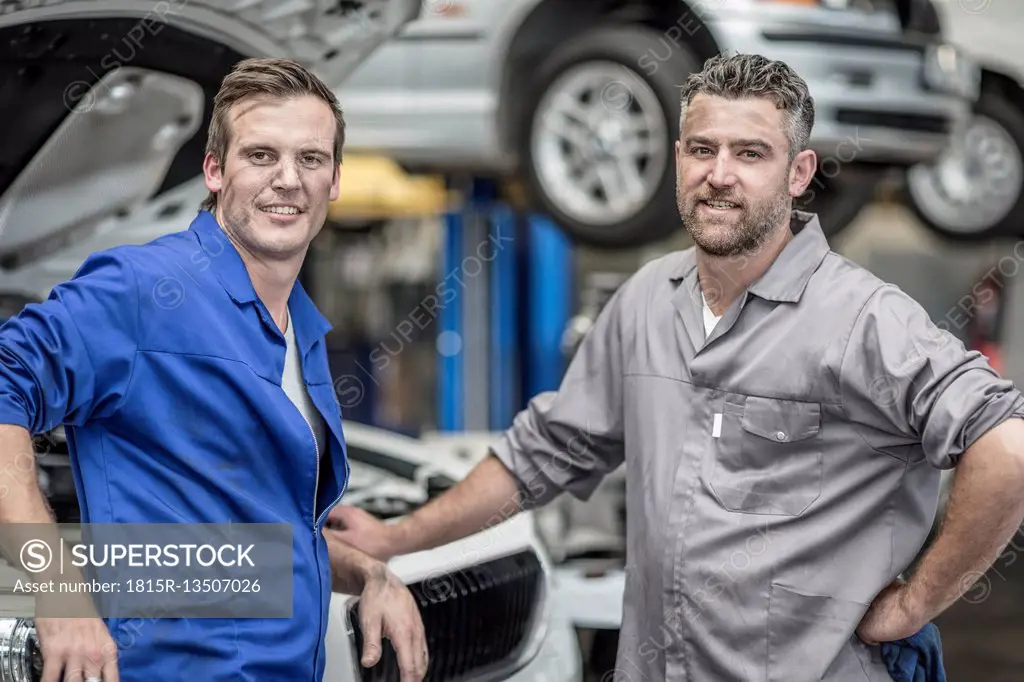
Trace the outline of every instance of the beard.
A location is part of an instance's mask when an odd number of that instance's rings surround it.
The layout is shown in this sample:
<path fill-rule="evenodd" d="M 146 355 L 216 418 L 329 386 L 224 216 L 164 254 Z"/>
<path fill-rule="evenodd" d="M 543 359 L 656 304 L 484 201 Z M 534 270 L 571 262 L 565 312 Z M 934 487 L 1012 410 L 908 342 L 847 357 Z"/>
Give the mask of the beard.
<path fill-rule="evenodd" d="M 684 226 L 697 247 L 709 255 L 719 257 L 731 257 L 755 252 L 761 248 L 780 225 L 788 223 L 791 208 L 788 188 L 784 185 L 770 196 L 755 202 L 740 202 L 727 191 L 713 190 L 689 197 L 683 197 L 677 180 L 677 204 Z M 718 217 L 701 215 L 699 207 L 702 201 L 726 201 L 740 206 L 730 215 Z"/>

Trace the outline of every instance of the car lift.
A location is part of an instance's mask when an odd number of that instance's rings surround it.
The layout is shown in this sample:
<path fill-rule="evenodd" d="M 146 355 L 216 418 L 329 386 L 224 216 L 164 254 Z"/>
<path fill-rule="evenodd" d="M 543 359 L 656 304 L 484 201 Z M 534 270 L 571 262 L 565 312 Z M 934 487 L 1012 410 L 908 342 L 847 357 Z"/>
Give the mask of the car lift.
<path fill-rule="evenodd" d="M 548 216 L 518 213 L 500 196 L 496 182 L 473 178 L 465 189 L 463 206 L 445 215 L 438 293 L 442 305 L 437 318 L 438 431 L 446 432 L 495 431 L 505 429 L 533 395 L 559 386 L 565 365 L 561 342 L 573 305 L 574 275 L 571 241 Z"/>

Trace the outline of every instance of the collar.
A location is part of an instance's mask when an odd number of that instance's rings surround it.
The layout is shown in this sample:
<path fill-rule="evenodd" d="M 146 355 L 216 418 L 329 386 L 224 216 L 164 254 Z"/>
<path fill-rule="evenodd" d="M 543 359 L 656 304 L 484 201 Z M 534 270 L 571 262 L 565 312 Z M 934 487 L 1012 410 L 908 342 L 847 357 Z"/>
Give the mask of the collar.
<path fill-rule="evenodd" d="M 749 292 L 766 300 L 798 302 L 810 278 L 830 249 L 816 214 L 795 210 L 791 214 L 790 229 L 794 235 L 762 276 L 748 287 Z M 672 269 L 671 280 L 677 282 L 687 278 L 696 270 L 696 248 L 689 248 L 682 253 L 678 265 Z"/>
<path fill-rule="evenodd" d="M 231 298 L 238 304 L 246 304 L 254 302 L 258 298 L 243 260 L 235 247 L 221 227 L 213 214 L 205 210 L 201 210 L 191 224 L 189 229 L 196 234 L 201 247 L 213 265 L 212 270 Z"/>
<path fill-rule="evenodd" d="M 296 341 L 303 357 L 316 342 L 324 337 L 333 327 L 330 323 L 320 312 L 297 279 L 288 300 L 289 318 L 289 327 L 293 329 Z"/>
<path fill-rule="evenodd" d="M 201 246 L 213 265 L 211 269 L 230 297 L 240 306 L 258 302 L 263 306 L 254 288 L 249 274 L 240 255 L 212 213 L 202 209 L 194 219 L 189 228 L 197 237 Z M 333 327 L 319 311 L 297 279 L 288 298 L 290 325 L 294 324 L 295 338 L 303 355 L 319 339 Z"/>

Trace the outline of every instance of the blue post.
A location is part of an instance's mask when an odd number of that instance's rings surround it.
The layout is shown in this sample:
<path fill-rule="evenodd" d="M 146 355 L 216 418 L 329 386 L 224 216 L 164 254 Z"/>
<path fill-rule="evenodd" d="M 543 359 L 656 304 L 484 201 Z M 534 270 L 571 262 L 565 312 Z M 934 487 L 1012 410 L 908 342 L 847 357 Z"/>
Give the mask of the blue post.
<path fill-rule="evenodd" d="M 446 215 L 438 294 L 442 304 L 438 320 L 438 429 L 447 432 L 484 428 L 502 431 L 533 394 L 558 388 L 566 365 L 560 343 L 573 307 L 574 276 L 571 241 L 547 216 L 530 215 L 523 226 L 509 206 L 499 203 L 495 185 L 484 178 L 470 181 L 464 209 Z M 477 279 L 461 269 L 481 266 L 485 274 Z"/>
<path fill-rule="evenodd" d="M 438 349 L 437 353 L 438 369 L 438 430 L 443 431 L 461 431 L 464 427 L 463 357 L 461 352 L 442 352 L 450 339 L 463 339 L 462 287 L 449 285 L 440 288 L 441 307 L 438 322 Z M 440 276 L 444 280 L 461 265 L 463 247 L 462 216 L 455 210 L 445 216 L 443 245 L 441 253 Z"/>
<path fill-rule="evenodd" d="M 490 259 L 490 367 L 489 430 L 503 430 L 509 426 L 515 413 L 518 394 L 516 373 L 518 369 L 517 288 L 517 236 L 515 216 L 508 206 L 503 205 L 496 208 L 491 221 L 490 242 L 483 257 Z"/>
<path fill-rule="evenodd" d="M 565 363 L 561 348 L 561 340 L 570 316 L 573 302 L 574 278 L 571 241 L 549 217 L 532 214 L 528 218 L 528 235 L 529 245 L 527 263 L 528 298 L 526 304 L 528 360 L 524 365 L 526 376 L 523 402 L 540 392 L 557 389 L 563 376 Z"/>

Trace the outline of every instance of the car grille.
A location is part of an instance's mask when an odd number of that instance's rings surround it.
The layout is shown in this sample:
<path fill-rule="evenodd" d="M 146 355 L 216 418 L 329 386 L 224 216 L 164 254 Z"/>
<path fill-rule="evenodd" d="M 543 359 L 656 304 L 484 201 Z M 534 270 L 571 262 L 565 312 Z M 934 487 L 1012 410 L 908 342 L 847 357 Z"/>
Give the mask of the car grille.
<path fill-rule="evenodd" d="M 426 681 L 431 682 L 448 682 L 509 664 L 525 641 L 537 610 L 542 586 L 542 566 L 533 551 L 525 551 L 410 584 L 410 589 L 420 608 L 428 642 L 430 662 Z M 399 682 L 400 676 L 396 654 L 390 643 L 385 641 L 381 661 L 372 668 L 360 668 L 362 682 Z M 349 610 L 350 625 L 354 639 L 357 663 L 361 656 L 363 643 L 359 622 L 357 600 Z"/>

